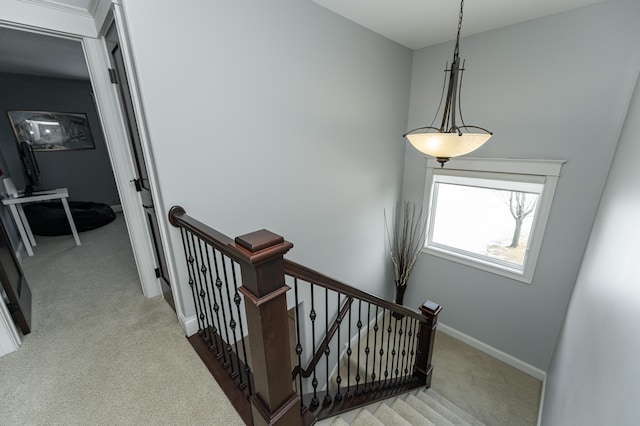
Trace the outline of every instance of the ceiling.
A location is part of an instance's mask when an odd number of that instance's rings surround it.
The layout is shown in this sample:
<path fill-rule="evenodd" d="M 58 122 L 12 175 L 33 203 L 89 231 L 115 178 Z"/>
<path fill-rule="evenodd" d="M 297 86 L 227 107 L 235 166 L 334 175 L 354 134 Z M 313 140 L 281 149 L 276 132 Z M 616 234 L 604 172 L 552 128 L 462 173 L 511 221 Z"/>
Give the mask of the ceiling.
<path fill-rule="evenodd" d="M 0 72 L 58 78 L 88 80 L 89 76 L 81 44 L 77 41 L 57 37 L 47 36 L 31 32 L 16 30 L 0 27 Z"/>
<path fill-rule="evenodd" d="M 413 50 L 455 39 L 460 5 L 459 1 L 449 0 L 311 0 L 314 2 L 342 16 Z M 606 0 L 470 0 L 465 3 L 463 24 L 461 36 L 466 36 L 515 24 L 526 21 L 601 2 Z"/>
<path fill-rule="evenodd" d="M 451 0 L 310 0 L 321 6 L 411 49 L 417 49 L 455 39 L 459 7 L 459 2 Z M 89 80 L 81 44 L 77 41 L 4 28 L 0 26 L 0 72 Z M 474 34 L 600 2 L 605 0 L 472 0 L 465 3 L 462 36 Z M 100 0 L 21 0 L 34 4 L 83 15 L 93 15 Z"/>

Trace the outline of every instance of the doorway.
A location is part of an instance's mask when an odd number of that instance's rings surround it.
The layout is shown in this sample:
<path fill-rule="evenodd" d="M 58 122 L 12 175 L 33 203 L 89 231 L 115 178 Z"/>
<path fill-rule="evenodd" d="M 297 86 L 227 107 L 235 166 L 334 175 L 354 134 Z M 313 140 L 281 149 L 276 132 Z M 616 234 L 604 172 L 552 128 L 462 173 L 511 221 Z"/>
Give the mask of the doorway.
<path fill-rule="evenodd" d="M 107 49 L 109 53 L 111 82 L 117 87 L 117 91 L 128 135 L 129 146 L 133 155 L 136 176 L 133 180 L 136 190 L 140 195 L 142 207 L 145 211 L 146 224 L 151 237 L 153 248 L 154 259 L 157 266 L 155 272 L 160 284 L 163 297 L 174 311 L 176 310 L 168 271 L 166 256 L 163 248 L 149 176 L 148 166 L 144 154 L 143 144 L 141 138 L 139 125 L 136 118 L 132 96 L 121 44 L 118 34 L 115 20 L 107 32 L 105 38 Z"/>
<path fill-rule="evenodd" d="M 125 123 L 119 130 L 113 121 L 125 122 L 122 111 L 114 107 L 114 96 L 108 82 L 96 80 L 106 75 L 108 79 L 106 58 L 102 57 L 101 50 L 105 48 L 101 40 L 84 37 L 70 38 L 47 33 L 36 33 L 43 39 L 58 39 L 74 44 L 83 58 L 85 71 L 87 62 L 91 69 L 91 81 L 85 80 L 89 88 L 85 96 L 91 104 L 98 121 L 93 132 L 97 135 L 102 133 L 102 129 L 111 136 L 106 138 L 103 147 L 106 161 L 109 167 L 107 180 L 111 180 L 116 194 L 124 211 L 131 246 L 132 246 L 143 294 L 148 297 L 164 294 L 169 305 L 175 310 L 171 287 L 168 283 L 169 272 L 164 255 L 160 256 L 162 245 L 159 240 L 161 234 L 156 225 L 156 229 L 139 226 L 157 218 L 154 210 L 142 208 L 149 205 L 140 199 L 140 195 L 135 190 L 135 183 L 129 181 L 136 176 L 128 167 L 133 163 L 129 147 L 112 141 L 127 140 L 125 135 L 113 136 L 120 130 L 124 133 Z M 0 28 L 0 29 L 33 35 L 32 31 L 27 32 L 21 31 L 17 28 Z M 110 123 L 104 127 L 104 115 L 110 115 Z M 95 65 L 104 65 L 103 69 L 98 70 Z M 0 164 L 0 170 L 10 170 Z M 164 280 L 167 284 L 163 290 L 161 285 Z M 83 161 L 74 164 L 85 164 Z M 119 114 L 119 119 L 113 120 Z M 106 139 L 111 139 L 111 145 Z M 148 184 L 146 189 L 151 189 Z"/>

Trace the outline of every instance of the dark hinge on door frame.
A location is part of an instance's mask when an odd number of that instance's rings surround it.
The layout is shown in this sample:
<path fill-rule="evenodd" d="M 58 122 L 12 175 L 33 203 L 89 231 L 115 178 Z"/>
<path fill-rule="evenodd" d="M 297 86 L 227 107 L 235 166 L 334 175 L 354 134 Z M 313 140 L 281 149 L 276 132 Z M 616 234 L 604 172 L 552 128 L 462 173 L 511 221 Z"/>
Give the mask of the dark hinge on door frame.
<path fill-rule="evenodd" d="M 130 181 L 131 182 L 133 182 L 135 186 L 135 188 L 137 192 L 141 192 L 142 190 L 142 186 L 141 179 L 137 178 L 135 178 Z"/>
<path fill-rule="evenodd" d="M 112 68 L 108 68 L 109 75 L 111 83 L 114 84 L 118 84 L 116 70 Z"/>
<path fill-rule="evenodd" d="M 161 277 L 161 273 L 160 268 L 155 268 L 155 274 L 156 278 L 160 278 Z"/>

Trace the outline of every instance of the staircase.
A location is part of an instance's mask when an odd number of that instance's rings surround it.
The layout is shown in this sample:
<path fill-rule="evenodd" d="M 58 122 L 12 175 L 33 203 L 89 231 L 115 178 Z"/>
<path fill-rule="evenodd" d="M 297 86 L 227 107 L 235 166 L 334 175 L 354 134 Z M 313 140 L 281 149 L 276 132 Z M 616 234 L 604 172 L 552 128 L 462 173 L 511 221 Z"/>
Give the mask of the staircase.
<path fill-rule="evenodd" d="M 333 426 L 411 426 L 415 425 L 434 426 L 484 426 L 484 424 L 431 389 L 426 389 L 384 401 L 378 405 L 371 405 L 360 410 L 351 421 L 346 421 L 348 413 L 342 414 L 342 417 L 337 417 L 333 419 L 328 419 L 326 424 Z"/>

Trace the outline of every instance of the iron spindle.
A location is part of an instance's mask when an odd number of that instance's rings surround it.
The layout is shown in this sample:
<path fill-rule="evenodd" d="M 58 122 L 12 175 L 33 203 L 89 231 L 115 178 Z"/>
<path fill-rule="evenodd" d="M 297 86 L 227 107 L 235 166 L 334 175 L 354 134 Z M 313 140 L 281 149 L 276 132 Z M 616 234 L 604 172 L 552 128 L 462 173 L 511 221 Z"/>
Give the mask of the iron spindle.
<path fill-rule="evenodd" d="M 206 294 L 203 288 L 202 282 L 201 273 L 200 263 L 196 246 L 196 239 L 199 245 L 201 239 L 197 238 L 193 238 L 192 240 L 194 259 L 195 257 L 194 273 L 196 276 L 196 286 L 199 298 L 199 303 L 201 306 L 201 310 L 200 314 L 202 318 L 205 325 L 204 328 L 204 342 L 207 343 L 211 341 L 211 333 L 208 315 L 205 299 Z"/>
<path fill-rule="evenodd" d="M 216 321 L 214 305 L 211 301 L 211 295 L 213 294 L 215 300 L 215 294 L 213 280 L 211 273 L 211 261 L 209 258 L 209 245 L 205 243 L 204 250 L 206 257 L 201 255 L 203 265 L 206 265 L 206 269 L 210 276 L 204 278 L 207 285 L 207 304 L 209 307 L 209 312 L 211 315 L 211 327 L 213 331 L 213 340 L 209 346 L 210 351 L 216 350 L 216 357 L 219 352 L 219 340 L 220 336 L 218 333 L 220 329 L 220 318 Z"/>
<path fill-rule="evenodd" d="M 210 335 L 209 350 L 213 350 L 217 346 L 216 341 L 217 329 L 215 325 L 212 308 L 209 289 L 209 284 L 207 276 L 208 269 L 205 263 L 205 258 L 203 254 L 202 247 L 203 243 L 202 240 L 198 239 L 198 247 L 202 264 L 200 268 L 202 275 L 202 288 L 201 292 L 206 295 L 206 302 L 203 297 L 203 304 L 205 305 L 206 309 L 205 313 L 209 322 Z M 205 242 L 205 251 L 207 246 Z"/>
<path fill-rule="evenodd" d="M 191 257 L 187 250 L 188 244 L 186 235 L 186 231 L 182 228 L 180 228 L 181 233 L 183 242 L 183 247 L 185 254 L 185 260 L 187 264 L 187 270 L 189 275 L 189 279 L 188 283 L 191 289 L 192 294 L 193 298 L 194 308 L 197 307 L 197 299 L 194 286 L 194 281 L 192 271 L 192 262 L 190 262 Z M 198 315 L 196 313 L 196 318 L 198 322 L 199 329 L 197 334 L 201 334 L 202 326 Z"/>
<path fill-rule="evenodd" d="M 209 271 L 209 275 L 211 286 L 211 293 L 213 296 L 213 310 L 214 310 L 218 328 L 217 333 L 217 340 L 219 340 L 216 345 L 216 358 L 219 359 L 223 357 L 224 353 L 224 348 L 221 352 L 220 348 L 223 348 L 222 329 L 219 312 L 219 306 L 217 298 L 215 291 L 215 281 L 212 274 L 211 259 L 210 251 L 213 256 L 215 261 L 215 250 L 213 247 L 207 246 L 206 250 L 207 258 L 207 263 Z M 216 267 L 216 279 L 218 279 L 218 272 Z"/>
<path fill-rule="evenodd" d="M 392 353 L 390 385 L 394 380 L 394 371 L 397 376 L 397 370 L 393 367 L 397 364 L 395 362 L 396 358 L 395 356 L 397 352 L 397 335 L 398 323 L 398 319 L 394 318 L 395 322 L 394 325 L 395 329 L 393 333 L 393 345 L 391 355 Z"/>
<path fill-rule="evenodd" d="M 393 317 L 393 313 L 390 312 L 389 318 L 389 322 L 387 328 L 387 349 L 386 353 L 385 374 L 384 372 L 385 380 L 385 387 L 386 387 L 388 383 L 389 369 L 389 359 L 390 349 L 391 335 L 392 329 L 391 324 Z"/>
<path fill-rule="evenodd" d="M 376 305 L 375 313 L 374 336 L 374 341 L 372 369 L 371 379 L 373 386 L 373 391 L 377 390 L 377 385 L 375 380 L 376 378 L 375 370 L 376 364 L 377 340 L 377 336 L 379 328 L 378 325 L 378 315 L 379 307 L 380 306 Z"/>
<path fill-rule="evenodd" d="M 337 375 L 336 379 L 337 387 L 337 392 L 334 398 L 338 401 L 342 401 L 342 395 L 340 389 L 342 379 L 340 373 L 340 341 L 341 343 L 340 331 L 342 319 L 342 314 L 340 306 L 340 293 L 338 293 L 337 302 L 337 306 L 338 316 L 336 321 L 338 325 L 337 334 L 336 353 L 338 354 L 337 359 L 338 363 L 337 364 Z"/>
<path fill-rule="evenodd" d="M 297 378 L 299 385 L 299 394 L 301 401 L 301 413 L 305 412 L 307 408 L 304 404 L 303 394 L 302 373 L 302 367 L 301 356 L 303 352 L 303 348 L 301 344 L 300 331 L 299 305 L 298 286 L 298 279 L 294 278 L 295 305 L 296 325 L 296 338 L 297 342 L 296 347 L 296 352 L 298 360 L 298 369 L 299 373 Z"/>
<path fill-rule="evenodd" d="M 395 357 L 396 353 L 398 358 L 394 357 L 394 361 L 392 361 L 392 367 L 393 371 L 392 378 L 394 383 L 397 381 L 399 372 L 398 366 L 400 358 L 400 350 L 402 334 L 402 319 L 396 319 L 395 326 L 396 328 L 394 334 L 394 350 L 392 353 Z"/>
<path fill-rule="evenodd" d="M 322 403 L 325 405 L 329 405 L 332 400 L 329 390 L 329 359 L 331 350 L 330 349 L 330 343 L 327 339 L 325 349 L 326 371 L 326 393 Z M 325 333 L 328 333 L 329 329 L 329 311 L 328 307 L 329 301 L 329 289 L 325 287 Z"/>
<path fill-rule="evenodd" d="M 402 349 L 402 359 L 401 368 L 402 382 L 406 378 L 408 370 L 406 365 L 407 359 L 407 353 L 408 331 L 408 318 L 406 315 L 404 318 L 404 331 Z"/>
<path fill-rule="evenodd" d="M 361 314 L 361 310 L 362 300 L 359 299 L 358 314 L 358 319 L 357 326 L 358 330 L 357 353 L 357 359 L 356 357 L 357 362 L 356 377 L 355 376 L 356 384 L 356 395 L 360 395 L 359 383 L 361 378 L 360 373 L 360 361 L 361 333 L 362 325 Z"/>
<path fill-rule="evenodd" d="M 227 302 L 226 306 L 229 314 L 230 320 L 228 324 L 231 330 L 233 341 L 236 346 L 236 351 L 237 353 L 237 348 L 236 323 L 231 304 L 231 299 L 229 289 L 229 282 L 227 270 L 227 257 L 223 254 L 221 254 L 222 265 L 224 281 L 224 287 L 226 292 Z M 233 351 L 231 341 L 227 341 L 227 352 L 229 356 L 230 363 L 231 369 L 230 376 L 235 379 L 238 375 L 238 372 L 236 372 L 234 366 L 232 353 Z M 240 366 L 238 363 L 238 370 L 240 370 Z M 230 263 L 234 260 L 229 259 Z"/>
<path fill-rule="evenodd" d="M 312 323 L 312 346 L 313 354 L 317 353 L 316 352 L 315 325 L 316 315 L 314 299 L 314 287 L 313 283 L 310 283 L 311 299 L 311 306 L 310 319 Z M 317 407 L 319 404 L 319 400 L 317 396 L 317 390 L 318 382 L 316 374 L 316 368 L 317 364 L 314 363 L 313 370 L 313 377 L 312 381 L 313 393 L 313 397 L 310 405 L 312 409 Z"/>
<path fill-rule="evenodd" d="M 352 318 L 351 311 L 352 305 L 349 305 L 348 314 L 349 315 L 348 320 L 348 332 L 347 339 L 348 343 L 347 356 L 347 388 L 346 397 L 351 399 L 352 394 L 350 388 L 350 381 L 351 377 L 350 372 L 352 351 L 351 346 L 351 328 Z"/>
<path fill-rule="evenodd" d="M 416 319 L 412 319 L 411 324 L 412 324 L 411 328 L 410 337 L 411 337 L 410 344 L 410 361 L 409 365 L 412 376 L 415 370 L 415 347 L 416 339 L 412 336 L 415 336 Z"/>
<path fill-rule="evenodd" d="M 384 353 L 385 355 L 384 346 L 384 338 L 385 326 L 386 312 L 387 312 L 385 308 L 383 308 L 382 317 L 381 338 L 381 343 L 379 352 L 380 358 L 379 366 L 378 383 L 378 388 L 381 389 L 382 387 L 382 378 L 383 376 L 382 371 L 382 367 L 384 360 Z"/>
<path fill-rule="evenodd" d="M 368 303 L 367 312 L 366 335 L 367 337 L 365 349 L 365 370 L 364 393 L 368 392 L 367 386 L 368 378 L 369 355 L 370 351 L 369 341 L 370 323 L 371 303 Z"/>
<path fill-rule="evenodd" d="M 195 248 L 195 239 L 192 233 L 191 235 L 190 260 L 192 265 L 194 277 L 194 284 L 197 296 L 198 303 L 197 307 L 196 312 L 198 316 L 202 322 L 202 331 L 203 339 L 206 343 L 210 340 L 208 337 L 209 330 L 208 329 L 208 322 L 205 317 L 203 303 L 201 294 L 200 283 L 199 264 L 196 253 Z"/>
<path fill-rule="evenodd" d="M 227 343 L 230 341 L 226 315 L 225 305 L 222 292 L 222 288 L 223 284 L 219 272 L 218 257 L 216 254 L 217 250 L 214 254 L 214 262 L 216 270 L 217 279 L 216 280 L 216 287 L 218 291 L 218 295 L 220 300 L 220 306 L 222 313 L 224 327 L 223 327 L 225 339 L 222 350 L 223 356 L 223 365 L 225 369 L 232 365 L 231 359 L 228 353 L 229 344 Z M 220 259 L 224 267 L 224 255 L 218 251 Z"/>
<path fill-rule="evenodd" d="M 249 395 L 251 395 L 251 388 L 249 382 L 249 373 L 250 369 L 247 358 L 242 318 L 240 306 L 242 299 L 238 291 L 236 270 L 235 269 L 235 261 L 231 260 L 231 270 L 234 287 L 234 302 L 236 306 L 236 310 L 238 317 L 238 323 L 240 327 L 240 337 L 242 344 L 245 368 L 244 369 L 246 381 L 248 383 L 243 383 L 240 355 L 238 347 L 238 340 L 235 341 L 236 354 L 238 365 L 240 383 L 239 384 L 240 389 L 244 389 L 248 384 L 249 388 Z"/>

